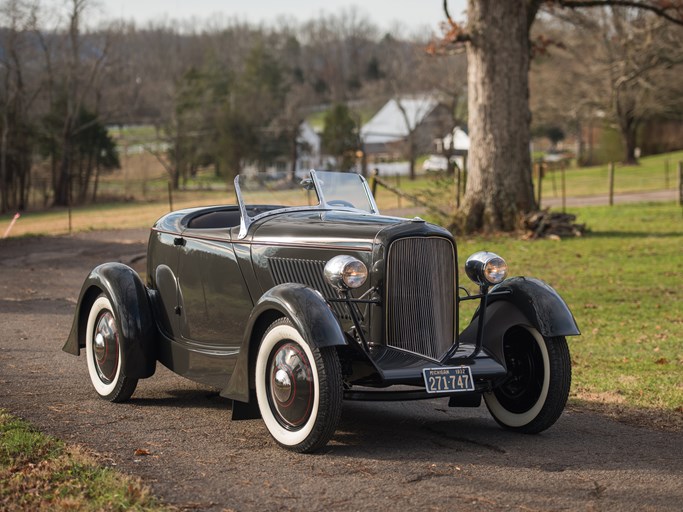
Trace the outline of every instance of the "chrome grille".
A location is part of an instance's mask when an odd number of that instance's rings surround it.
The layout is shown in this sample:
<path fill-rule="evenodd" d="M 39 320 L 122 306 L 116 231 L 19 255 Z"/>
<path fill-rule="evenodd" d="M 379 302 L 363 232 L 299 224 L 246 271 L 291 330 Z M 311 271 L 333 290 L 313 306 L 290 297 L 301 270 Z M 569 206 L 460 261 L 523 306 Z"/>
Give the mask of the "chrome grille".
<path fill-rule="evenodd" d="M 449 239 L 434 237 L 412 237 L 395 240 L 389 247 L 386 282 L 386 340 L 388 345 L 436 359 L 441 358 L 454 342 L 455 322 L 455 254 L 453 245 Z"/>
<path fill-rule="evenodd" d="M 275 284 L 292 283 L 297 283 L 306 285 L 321 292 L 324 297 L 329 298 L 338 296 L 335 291 L 329 283 L 324 279 L 324 273 L 325 261 L 272 257 L 268 259 L 271 274 Z M 339 318 L 349 319 L 350 317 L 344 305 L 339 303 L 331 303 L 332 308 Z"/>

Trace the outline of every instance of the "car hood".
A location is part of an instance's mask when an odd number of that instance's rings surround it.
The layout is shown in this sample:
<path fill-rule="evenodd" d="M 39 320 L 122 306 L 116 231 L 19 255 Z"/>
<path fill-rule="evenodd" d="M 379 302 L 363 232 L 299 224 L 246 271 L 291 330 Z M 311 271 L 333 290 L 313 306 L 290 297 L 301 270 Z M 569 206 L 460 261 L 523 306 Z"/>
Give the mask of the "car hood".
<path fill-rule="evenodd" d="M 411 221 L 403 218 L 383 216 L 351 211 L 340 211 L 309 210 L 298 212 L 290 212 L 269 216 L 259 220 L 255 224 L 251 243 L 260 243 L 287 244 L 319 246 L 335 246 L 371 250 L 378 233 L 388 227 Z"/>

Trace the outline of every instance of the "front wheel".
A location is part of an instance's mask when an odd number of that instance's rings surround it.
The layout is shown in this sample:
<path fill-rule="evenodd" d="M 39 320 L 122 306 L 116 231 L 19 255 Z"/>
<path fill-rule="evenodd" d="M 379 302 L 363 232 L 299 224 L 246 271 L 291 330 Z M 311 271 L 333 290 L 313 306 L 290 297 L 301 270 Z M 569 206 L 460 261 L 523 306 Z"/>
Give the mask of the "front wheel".
<path fill-rule="evenodd" d="M 127 377 L 124 371 L 125 361 L 123 360 L 119 325 L 110 300 L 104 295 L 100 295 L 91 306 L 88 318 L 86 336 L 86 353 L 88 370 L 92 385 L 101 397 L 112 402 L 122 402 L 128 400 L 136 388 L 138 380 Z"/>
<path fill-rule="evenodd" d="M 318 348 L 309 344 L 287 318 L 283 318 L 274 322 L 265 333 L 258 350 L 255 372 L 256 395 L 261 415 L 268 430 L 277 443 L 286 448 L 298 452 L 312 452 L 324 446 L 334 434 L 341 414 L 342 394 L 341 368 L 337 354 L 333 347 Z"/>
<path fill-rule="evenodd" d="M 560 416 L 567 402 L 571 380 L 571 364 L 568 346 L 564 337 L 543 337 L 535 328 L 518 326 L 509 331 L 505 336 L 503 344 L 505 361 L 508 371 L 508 378 L 492 391 L 484 394 L 486 404 L 494 419 L 502 426 L 508 429 L 530 434 L 538 433 L 552 426 Z"/>

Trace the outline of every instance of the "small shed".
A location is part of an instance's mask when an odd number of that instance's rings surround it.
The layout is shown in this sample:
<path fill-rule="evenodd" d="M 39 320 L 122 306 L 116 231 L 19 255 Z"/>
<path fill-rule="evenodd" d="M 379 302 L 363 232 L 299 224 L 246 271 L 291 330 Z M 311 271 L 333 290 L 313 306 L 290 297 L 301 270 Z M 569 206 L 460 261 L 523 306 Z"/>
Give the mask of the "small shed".
<path fill-rule="evenodd" d="M 440 142 L 437 142 L 437 152 L 441 153 L 444 152 L 451 152 L 451 154 L 457 154 L 469 151 L 470 145 L 470 139 L 467 133 L 459 127 L 455 127 L 452 132 L 451 132 L 441 139 L 441 147 L 438 147 Z"/>

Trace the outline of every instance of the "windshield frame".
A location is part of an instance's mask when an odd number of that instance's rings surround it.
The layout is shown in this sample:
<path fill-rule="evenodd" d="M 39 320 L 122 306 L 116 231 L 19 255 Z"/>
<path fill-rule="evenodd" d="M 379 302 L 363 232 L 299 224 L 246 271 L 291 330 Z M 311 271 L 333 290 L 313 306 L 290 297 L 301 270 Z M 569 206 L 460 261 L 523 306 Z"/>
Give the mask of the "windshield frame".
<path fill-rule="evenodd" d="M 359 178 L 369 205 L 369 211 L 364 209 L 330 204 L 326 201 L 322 183 L 319 179 L 315 170 L 311 169 L 307 177 L 301 180 L 302 185 L 308 178 L 313 186 L 319 201 L 318 205 L 304 206 L 296 206 L 280 208 L 276 208 L 258 214 L 252 217 L 248 213 L 248 208 L 239 184 L 240 175 L 237 175 L 234 180 L 234 187 L 240 213 L 240 226 L 238 239 L 242 239 L 246 237 L 250 225 L 259 219 L 276 214 L 298 211 L 319 210 L 323 211 L 334 210 L 361 212 L 365 214 L 380 215 L 380 213 L 369 186 L 366 179 L 362 175 L 355 173 L 336 173 L 339 174 L 353 174 Z"/>

